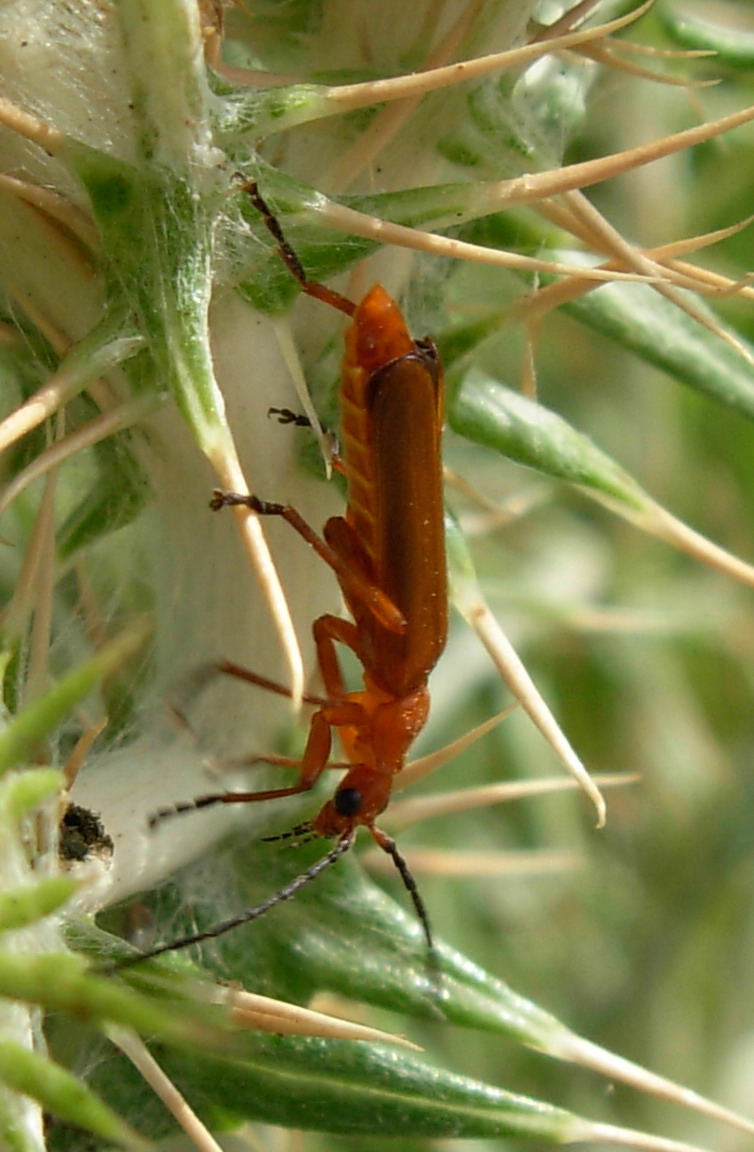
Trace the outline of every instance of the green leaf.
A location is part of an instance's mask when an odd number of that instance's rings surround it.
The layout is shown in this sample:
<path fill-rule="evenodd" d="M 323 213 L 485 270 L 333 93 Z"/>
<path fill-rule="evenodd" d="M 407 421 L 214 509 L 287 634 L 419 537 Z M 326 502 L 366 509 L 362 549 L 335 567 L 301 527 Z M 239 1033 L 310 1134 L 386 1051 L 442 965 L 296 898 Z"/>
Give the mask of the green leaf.
<path fill-rule="evenodd" d="M 629 511 L 643 512 L 649 499 L 632 477 L 584 435 L 576 430 L 557 414 L 474 369 L 464 378 L 449 412 L 449 422 L 455 431 L 523 465 L 553 478 L 590 489 L 597 495 L 622 505 Z"/>
<path fill-rule="evenodd" d="M 430 963 L 423 934 L 415 919 L 365 879 L 353 861 L 341 862 L 256 922 L 231 932 L 202 946 L 203 961 L 225 978 L 247 981 L 252 972 L 255 990 L 303 1002 L 323 988 L 434 1022 L 445 1021 L 499 1033 L 544 1049 L 562 1027 L 555 1019 L 444 945 L 437 944 L 437 970 Z M 562 1110 L 512 1095 L 489 1085 L 440 1071 L 412 1053 L 353 1042 L 249 1035 L 237 1037 L 230 1051 L 211 1047 L 161 1051 L 160 1061 L 192 1099 L 203 1098 L 225 1113 L 275 1123 L 343 1133 L 364 1133 L 378 1129 L 382 1135 L 463 1135 L 536 1134 L 551 1140 L 566 1139 L 571 1117 Z M 308 866 L 323 847 L 308 845 L 298 850 L 242 847 L 232 854 L 233 867 L 221 859 L 212 861 L 212 876 L 227 899 L 229 875 L 243 877 L 232 902 L 254 907 Z M 167 990 L 186 966 L 186 956 L 181 953 L 123 971 L 122 978 L 145 989 L 150 985 Z M 103 1093 L 120 1091 L 112 1068 L 97 1086 Z M 189 923 L 193 929 L 205 927 L 200 905 L 192 905 Z M 186 914 L 188 891 L 174 903 L 173 912 Z M 165 903 L 160 912 L 180 932 Z M 204 906 L 217 907 L 217 903 L 204 891 Z M 204 888 L 201 869 L 196 882 Z"/>
<path fill-rule="evenodd" d="M 71 898 L 78 886 L 74 878 L 63 876 L 54 876 L 40 879 L 33 883 L 7 891 L 0 892 L 0 932 L 24 927 L 49 915 Z"/>
<path fill-rule="evenodd" d="M 137 357 L 128 374 L 136 385 L 156 393 L 168 387 L 202 443 L 211 444 L 221 433 L 223 404 L 214 379 L 209 348 L 207 312 L 211 289 L 212 217 L 217 189 L 200 191 L 193 183 L 188 171 L 130 165 L 81 146 L 68 145 L 65 158 L 87 190 L 108 259 L 109 295 L 121 307 L 123 296 L 138 318 L 138 329 L 148 345 L 150 355 Z M 135 233 L 144 239 L 141 244 L 134 244 Z"/>
<path fill-rule="evenodd" d="M 115 671 L 143 645 L 149 630 L 142 620 L 126 629 L 91 659 L 76 668 L 10 722 L 6 729 L 0 735 L 0 773 L 24 761 L 44 737 L 58 726 L 69 714 L 72 708 L 85 697 L 104 678 Z"/>
<path fill-rule="evenodd" d="M 750 72 L 754 64 L 754 33 L 747 31 L 743 20 L 735 22 L 735 26 L 715 23 L 696 14 L 685 5 L 661 5 L 656 8 L 656 17 L 674 41 L 685 48 L 693 50 L 707 50 L 716 55 L 711 62 L 711 69 L 716 72 L 721 65 Z M 715 15 L 715 4 L 708 6 L 710 14 Z"/>
<path fill-rule="evenodd" d="M 61 789 L 63 781 L 62 774 L 55 769 L 47 768 L 37 768 L 22 773 L 8 774 L 0 784 L 0 818 L 6 825 L 6 835 L 17 833 L 17 825 L 45 800 L 52 796 Z"/>
<path fill-rule="evenodd" d="M 608 284 L 563 306 L 566 312 L 595 330 L 600 332 L 702 394 L 749 418 L 754 418 L 754 367 L 738 351 L 646 285 Z M 727 329 L 746 349 L 754 359 L 754 347 L 738 334 Z M 703 302 L 694 301 L 695 309 L 704 310 Z M 727 330 L 716 317 L 714 322 Z"/>
<path fill-rule="evenodd" d="M 266 1037 L 249 1039 L 246 1057 L 231 1059 L 193 1053 L 179 1059 L 165 1056 L 164 1063 L 178 1080 L 190 1080 L 193 1090 L 200 1090 L 216 1107 L 232 1115 L 276 1124 L 349 1135 L 418 1136 L 439 1138 L 510 1135 L 536 1137 L 561 1143 L 568 1139 L 577 1120 L 565 1111 L 436 1068 L 413 1054 L 358 1042 Z"/>
<path fill-rule="evenodd" d="M 131 1149 L 146 1148 L 146 1142 L 89 1090 L 80 1079 L 52 1061 L 10 1040 L 0 1039 L 0 1077 L 8 1088 L 36 1099 L 52 1115 L 95 1133 L 104 1139 Z"/>
<path fill-rule="evenodd" d="M 436 967 L 428 953 L 423 932 L 415 917 L 366 879 L 354 860 L 345 859 L 252 923 L 243 925 L 201 946 L 167 955 L 160 963 L 123 969 L 123 979 L 145 986 L 167 961 L 168 970 L 185 968 L 187 957 L 201 956 L 201 962 L 224 979 L 246 980 L 253 971 L 255 989 L 265 994 L 306 1002 L 321 990 L 334 990 L 351 998 L 432 1021 L 442 1020 L 499 1033 L 542 1048 L 561 1026 L 555 1018 L 486 973 L 450 947 L 436 943 Z M 321 843 L 286 850 L 244 845 L 213 860 L 211 877 L 199 870 L 183 893 L 161 893 L 156 911 L 159 922 L 171 924 L 171 936 L 179 938 L 183 927 L 192 932 L 214 926 L 226 911 L 229 916 L 261 904 L 324 853 Z M 208 916 L 191 896 L 194 882 L 204 893 L 203 906 L 213 910 Z M 215 890 L 211 899 L 206 885 L 214 882 Z M 233 889 L 228 885 L 230 876 L 237 877 Z"/>

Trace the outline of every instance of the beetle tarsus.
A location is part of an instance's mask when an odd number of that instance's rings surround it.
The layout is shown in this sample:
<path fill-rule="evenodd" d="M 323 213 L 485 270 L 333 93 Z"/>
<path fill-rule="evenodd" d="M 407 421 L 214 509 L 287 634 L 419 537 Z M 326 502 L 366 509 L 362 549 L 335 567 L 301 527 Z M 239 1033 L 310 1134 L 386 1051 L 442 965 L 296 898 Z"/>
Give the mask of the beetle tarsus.
<path fill-rule="evenodd" d="M 245 494 L 215 489 L 208 506 L 215 512 L 225 507 L 242 506 L 247 507 L 259 515 L 268 515 L 287 516 L 287 506 L 282 504 L 263 500 L 252 494 Z"/>
<path fill-rule="evenodd" d="M 285 408 L 269 407 L 267 416 L 277 416 L 279 424 L 288 425 L 292 424 L 298 427 L 303 427 L 312 428 L 311 420 L 306 416 L 296 412 L 289 408 Z"/>

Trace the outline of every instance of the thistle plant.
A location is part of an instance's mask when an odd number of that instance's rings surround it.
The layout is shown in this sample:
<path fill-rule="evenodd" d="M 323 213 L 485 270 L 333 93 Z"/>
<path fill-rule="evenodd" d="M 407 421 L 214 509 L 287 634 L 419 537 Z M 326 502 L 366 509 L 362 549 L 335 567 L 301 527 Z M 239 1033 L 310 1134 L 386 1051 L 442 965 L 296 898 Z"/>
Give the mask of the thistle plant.
<path fill-rule="evenodd" d="M 204 1149 L 226 1130 L 267 1139 L 263 1124 L 308 1130 L 307 1147 L 349 1146 L 348 1138 L 524 1138 L 670 1149 L 714 1146 L 724 1123 L 748 1134 L 744 1008 L 751 981 L 745 964 L 752 889 L 744 874 L 749 798 L 741 749 L 750 743 L 751 541 L 746 514 L 754 391 L 747 220 L 753 113 L 739 79 L 754 63 L 754 29 L 722 2 L 703 20 L 668 3 L 422 3 L 121 0 L 111 6 L 17 1 L 0 5 L 0 234 L 3 290 L 1 559 L 3 693 L 0 799 L 0 1147 L 16 1150 L 149 1145 L 176 1130 Z M 256 179 L 308 274 L 356 299 L 377 279 L 403 304 L 414 333 L 436 338 L 447 374 L 448 542 L 456 624 L 433 681 L 434 716 L 395 792 L 426 777 L 412 800 L 397 797 L 384 817 L 391 831 L 421 822 L 423 850 L 400 838 L 442 939 L 433 977 L 419 924 L 367 874 L 371 859 L 345 859 L 260 920 L 203 948 L 118 970 L 120 959 L 261 904 L 324 853 L 321 845 L 263 842 L 301 822 L 318 799 L 221 807 L 149 825 L 151 814 L 220 787 L 280 787 L 265 754 L 300 755 L 307 726 L 297 707 L 313 676 L 312 619 L 340 609 L 333 573 L 284 525 L 208 508 L 214 487 L 290 502 L 317 529 L 344 501 L 329 471 L 328 429 L 336 430 L 342 318 L 299 292 L 243 185 Z M 210 672 L 221 658 L 287 685 L 290 700 Z M 457 738 L 503 709 L 514 713 L 472 746 Z M 268 410 L 304 411 L 312 428 L 279 425 Z M 654 1114 L 652 1097 L 681 1106 Z M 566 1065 L 589 1069 L 576 1084 Z"/>

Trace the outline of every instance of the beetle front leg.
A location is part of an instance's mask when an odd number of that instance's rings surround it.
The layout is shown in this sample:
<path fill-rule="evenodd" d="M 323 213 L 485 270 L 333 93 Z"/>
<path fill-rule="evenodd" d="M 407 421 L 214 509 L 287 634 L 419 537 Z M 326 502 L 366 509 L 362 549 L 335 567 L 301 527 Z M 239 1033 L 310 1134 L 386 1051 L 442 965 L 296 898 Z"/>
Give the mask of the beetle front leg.
<path fill-rule="evenodd" d="M 282 788 L 248 791 L 238 791 L 207 794 L 157 811 L 149 819 L 149 826 L 153 828 L 166 819 L 175 815 L 219 805 L 252 803 L 289 797 L 311 790 L 326 767 L 332 743 L 331 726 L 321 709 L 312 716 L 305 751 L 301 760 L 281 765 L 295 768 L 300 774 L 298 784 Z"/>

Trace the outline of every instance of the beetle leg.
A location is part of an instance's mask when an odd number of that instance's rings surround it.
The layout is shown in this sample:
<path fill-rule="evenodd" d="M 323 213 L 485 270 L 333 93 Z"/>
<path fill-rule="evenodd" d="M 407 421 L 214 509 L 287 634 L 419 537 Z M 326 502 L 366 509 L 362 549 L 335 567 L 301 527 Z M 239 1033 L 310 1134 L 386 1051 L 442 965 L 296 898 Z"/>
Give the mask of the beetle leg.
<path fill-rule="evenodd" d="M 303 538 L 334 572 L 345 595 L 366 605 L 379 621 L 390 631 L 400 633 L 405 630 L 406 623 L 402 615 L 387 595 L 361 572 L 355 571 L 349 561 L 316 532 L 291 505 L 265 501 L 254 495 L 215 490 L 209 506 L 215 511 L 227 506 L 244 506 L 261 515 L 282 517 Z M 340 517 L 332 517 L 328 524 L 339 521 Z"/>
<path fill-rule="evenodd" d="M 327 764 L 332 742 L 330 724 L 323 712 L 319 710 L 312 717 L 306 746 L 302 760 L 285 765 L 296 768 L 301 774 L 298 784 L 282 788 L 262 790 L 225 792 L 208 794 L 155 812 L 149 819 L 149 826 L 153 827 L 168 817 L 186 812 L 224 804 L 249 803 L 285 798 L 311 790 Z"/>
<path fill-rule="evenodd" d="M 328 697 L 334 701 L 341 700 L 345 694 L 345 686 L 335 646 L 336 641 L 350 648 L 359 657 L 358 633 L 355 624 L 330 614 L 315 619 L 312 629 L 317 653 L 317 659 Z"/>

